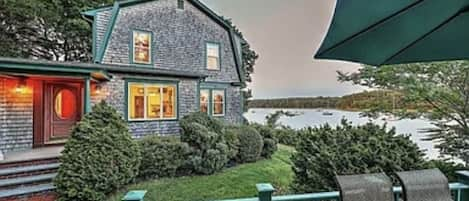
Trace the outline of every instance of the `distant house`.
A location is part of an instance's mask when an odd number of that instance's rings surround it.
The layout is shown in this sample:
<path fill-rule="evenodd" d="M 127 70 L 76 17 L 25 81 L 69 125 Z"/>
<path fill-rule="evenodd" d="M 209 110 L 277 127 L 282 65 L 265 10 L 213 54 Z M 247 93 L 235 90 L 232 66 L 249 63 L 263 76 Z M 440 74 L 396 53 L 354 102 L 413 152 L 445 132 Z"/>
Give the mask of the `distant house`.
<path fill-rule="evenodd" d="M 131 133 L 136 138 L 154 134 L 168 135 L 181 133 L 178 120 L 189 113 L 201 111 L 228 122 L 239 124 L 242 120 L 243 104 L 241 92 L 243 77 L 239 39 L 228 24 L 212 11 L 197 0 L 135 0 L 117 2 L 112 5 L 83 12 L 84 19 L 90 22 L 93 32 L 93 53 L 94 63 L 71 63 L 5 58 L 0 58 L 0 151 L 7 156 L 9 152 L 63 144 L 69 136 L 72 126 L 99 101 L 104 100 L 118 110 L 128 122 Z"/>

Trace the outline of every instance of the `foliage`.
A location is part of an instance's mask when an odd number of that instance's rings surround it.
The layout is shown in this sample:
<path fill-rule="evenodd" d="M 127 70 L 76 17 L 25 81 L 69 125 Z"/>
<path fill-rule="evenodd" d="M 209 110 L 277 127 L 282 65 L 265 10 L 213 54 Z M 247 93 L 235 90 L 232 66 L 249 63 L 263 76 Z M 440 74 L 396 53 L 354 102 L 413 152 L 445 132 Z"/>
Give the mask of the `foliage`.
<path fill-rule="evenodd" d="M 74 127 L 70 138 L 65 146 L 64 150 L 60 159 L 61 165 L 58 171 L 58 174 L 54 181 L 57 188 L 56 191 L 59 196 L 59 201 L 73 201 L 77 200 L 100 201 L 105 199 L 107 194 L 131 182 L 137 176 L 140 159 L 140 151 L 137 143 L 134 141 L 129 133 L 126 123 L 116 110 L 106 104 L 102 102 L 93 107 L 93 112 L 86 114 L 82 120 Z"/>
<path fill-rule="evenodd" d="M 288 187 L 293 178 L 293 174 L 291 167 L 290 157 L 294 149 L 290 147 L 280 145 L 279 150 L 274 155 L 272 159 L 259 161 L 255 163 L 244 164 L 231 168 L 227 169 L 221 173 L 207 176 L 191 176 L 175 178 L 165 178 L 139 183 L 122 190 L 108 199 L 110 201 L 120 201 L 125 193 L 131 190 L 145 189 L 149 192 L 145 195 L 145 200 L 158 201 L 180 201 L 203 200 L 213 200 L 228 199 L 244 197 L 251 197 L 257 193 L 255 186 L 256 184 L 265 182 L 272 183 L 277 190 L 277 194 L 288 194 Z"/>
<path fill-rule="evenodd" d="M 235 126 L 232 126 L 225 128 L 224 133 L 223 135 L 229 150 L 228 157 L 231 160 L 235 160 L 239 151 L 240 142 L 239 141 L 238 134 L 239 128 Z"/>
<path fill-rule="evenodd" d="M 379 67 L 365 66 L 357 72 L 351 74 L 339 73 L 339 80 L 365 86 L 389 90 L 396 90 L 403 94 L 402 103 L 423 103 L 424 107 L 418 107 L 416 111 L 405 108 L 392 113 L 401 117 L 426 115 L 438 129 L 429 129 L 425 131 L 431 134 L 428 140 L 433 140 L 438 142 L 435 148 L 439 148 L 443 154 L 462 159 L 467 163 L 469 162 L 469 141 L 466 140 L 469 135 L 469 92 L 469 61 L 454 61 L 452 62 L 445 62 L 423 63 L 396 65 L 385 66 Z M 372 110 L 379 112 L 388 112 L 379 106 Z"/>
<path fill-rule="evenodd" d="M 449 161 L 441 160 L 432 160 L 428 162 L 428 168 L 436 168 L 440 170 L 445 174 L 449 181 L 450 182 L 457 182 L 458 180 L 456 173 L 456 171 L 463 170 L 467 170 L 469 169 L 462 164 Z"/>
<path fill-rule="evenodd" d="M 292 187 L 295 191 L 300 193 L 336 190 L 336 185 L 334 181 L 334 175 L 342 175 L 384 172 L 391 176 L 394 171 L 399 171 L 419 169 L 425 167 L 424 155 L 410 139 L 409 136 L 397 135 L 394 129 L 388 130 L 385 125 L 381 127 L 371 123 L 361 126 L 354 126 L 349 122 L 343 120 L 341 124 L 334 128 L 327 124 L 320 127 L 306 129 L 301 132 L 299 141 L 296 147 L 296 151 L 292 159 L 295 178 Z"/>
<path fill-rule="evenodd" d="M 91 31 L 89 23 L 82 19 L 80 12 L 84 10 L 93 8 L 103 4 L 113 3 L 109 0 L 95 0 L 91 1 L 87 0 L 62 1 L 48 0 L 2 0 L 0 3 L 0 24 L 5 25 L 0 27 L 0 38 L 2 42 L 0 48 L 1 56 L 10 57 L 40 58 L 50 60 L 81 61 L 89 61 L 91 57 Z"/>
<path fill-rule="evenodd" d="M 146 178 L 150 178 L 171 177 L 176 176 L 177 170 L 183 166 L 190 151 L 189 147 L 186 143 L 182 143 L 179 139 L 174 137 L 169 137 L 149 136 L 140 140 L 141 154 L 142 157 L 139 174 L 139 177 Z"/>
<path fill-rule="evenodd" d="M 194 113 L 183 118 L 180 123 L 183 131 L 181 137 L 181 141 L 188 143 L 191 148 L 191 154 L 188 159 L 187 166 L 196 173 L 201 174 L 212 174 L 222 169 L 227 164 L 228 160 L 229 149 L 223 137 L 223 124 L 217 120 L 203 113 Z"/>
<path fill-rule="evenodd" d="M 299 136 L 298 131 L 295 130 L 289 127 L 283 126 L 280 128 L 275 129 L 275 135 L 278 140 L 279 143 L 282 144 L 291 146 L 295 146 L 299 140 Z"/>
<path fill-rule="evenodd" d="M 239 133 L 238 135 L 240 144 L 239 148 L 238 157 L 238 161 L 243 163 L 248 162 L 254 162 L 258 160 L 261 156 L 263 145 L 263 141 L 262 137 L 254 128 L 247 126 L 241 126 L 239 129 Z"/>
<path fill-rule="evenodd" d="M 268 115 L 266 118 L 266 122 L 267 126 L 271 127 L 272 128 L 276 128 L 281 125 L 278 121 L 280 120 L 280 118 L 284 116 L 289 117 L 293 117 L 299 115 L 288 111 L 278 110 L 280 111 L 277 111 Z"/>
<path fill-rule="evenodd" d="M 340 99 L 339 97 L 325 97 L 319 96 L 321 97 L 304 97 L 292 98 L 270 99 L 262 99 L 250 100 L 248 104 L 248 108 L 290 108 L 294 109 L 307 108 L 335 108 Z"/>
<path fill-rule="evenodd" d="M 272 155 L 276 152 L 278 148 L 277 143 L 278 145 L 278 141 L 275 136 L 275 129 L 272 128 L 268 126 L 266 126 L 259 124 L 252 124 L 250 126 L 257 130 L 258 133 L 262 136 L 264 144 L 262 149 L 261 156 L 265 158 L 271 158 Z"/>

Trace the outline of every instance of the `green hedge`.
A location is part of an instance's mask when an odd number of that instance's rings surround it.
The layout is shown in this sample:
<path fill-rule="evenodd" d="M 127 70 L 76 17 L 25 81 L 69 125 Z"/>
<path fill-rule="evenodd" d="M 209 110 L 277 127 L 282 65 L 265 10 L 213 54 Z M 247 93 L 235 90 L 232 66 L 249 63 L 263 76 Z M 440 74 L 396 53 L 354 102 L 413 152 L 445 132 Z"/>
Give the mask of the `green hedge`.
<path fill-rule="evenodd" d="M 117 111 L 103 102 L 102 102 L 93 107 L 93 112 L 86 114 L 82 120 L 74 127 L 70 138 L 67 142 L 60 158 L 61 165 L 58 171 L 58 174 L 54 181 L 57 188 L 56 191 L 59 197 L 58 201 L 74 201 L 78 200 L 95 201 L 100 201 L 105 200 L 106 195 L 120 188 L 134 180 L 138 173 L 138 169 L 140 161 L 140 153 L 138 145 L 132 138 L 128 131 L 127 124 L 117 112 Z"/>
<path fill-rule="evenodd" d="M 240 144 L 239 148 L 238 157 L 237 155 L 238 162 L 244 163 L 249 162 L 254 162 L 260 159 L 262 153 L 263 145 L 264 145 L 262 137 L 257 131 L 257 130 L 251 127 L 247 126 L 242 126 L 239 128 L 239 132 L 238 136 Z"/>
<path fill-rule="evenodd" d="M 190 149 L 187 143 L 182 143 L 179 138 L 172 137 L 168 137 L 150 136 L 143 138 L 140 142 L 141 151 L 142 159 L 140 169 L 139 177 L 147 179 L 149 178 L 172 177 L 176 176 L 178 169 L 182 167 L 186 163 L 187 157 L 190 152 Z"/>
<path fill-rule="evenodd" d="M 267 158 L 271 158 L 274 153 L 278 150 L 278 141 L 276 137 L 275 136 L 275 129 L 272 128 L 268 126 L 257 124 L 252 124 L 251 127 L 257 130 L 258 133 L 262 136 L 263 140 L 263 146 L 261 154 L 262 157 Z"/>

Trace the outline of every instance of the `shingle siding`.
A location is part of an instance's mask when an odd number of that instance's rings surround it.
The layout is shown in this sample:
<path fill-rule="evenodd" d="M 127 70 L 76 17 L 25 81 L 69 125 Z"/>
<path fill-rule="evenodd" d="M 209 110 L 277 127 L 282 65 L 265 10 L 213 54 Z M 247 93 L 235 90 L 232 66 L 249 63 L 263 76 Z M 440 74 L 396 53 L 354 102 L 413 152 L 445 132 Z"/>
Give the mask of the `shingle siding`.
<path fill-rule="evenodd" d="M 110 19 L 112 14 L 112 10 L 107 10 L 99 12 L 98 13 L 95 20 L 96 20 L 96 26 L 94 31 L 96 31 L 96 40 L 94 45 L 95 45 L 96 50 L 100 50 L 98 49 L 100 48 L 105 34 L 107 30 Z"/>
<path fill-rule="evenodd" d="M 32 148 L 33 134 L 33 103 L 32 90 L 28 89 L 26 93 L 18 94 L 8 89 L 13 89 L 14 85 L 17 81 L 4 79 L 0 78 L 0 150 L 4 153 L 11 151 L 18 150 L 28 149 Z"/>

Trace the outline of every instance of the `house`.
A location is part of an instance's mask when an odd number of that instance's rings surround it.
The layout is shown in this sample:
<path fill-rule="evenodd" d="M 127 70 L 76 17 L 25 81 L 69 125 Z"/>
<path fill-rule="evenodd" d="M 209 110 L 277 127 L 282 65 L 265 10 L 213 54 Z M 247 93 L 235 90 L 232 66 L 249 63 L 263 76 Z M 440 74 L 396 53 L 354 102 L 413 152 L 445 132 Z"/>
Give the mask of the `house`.
<path fill-rule="evenodd" d="M 151 134 L 168 135 L 179 134 L 180 130 L 178 120 L 189 113 L 200 111 L 230 123 L 239 123 L 243 121 L 242 83 L 244 78 L 241 58 L 240 39 L 223 19 L 197 0 L 132 0 L 116 2 L 112 5 L 83 12 L 83 18 L 89 22 L 93 31 L 93 63 L 76 63 L 30 60 L 10 58 L 0 58 L 0 152 L 4 154 L 7 161 L 18 153 L 63 144 L 69 136 L 71 128 L 85 113 L 90 112 L 93 105 L 103 100 L 119 111 L 128 122 L 130 131 L 136 139 Z"/>

